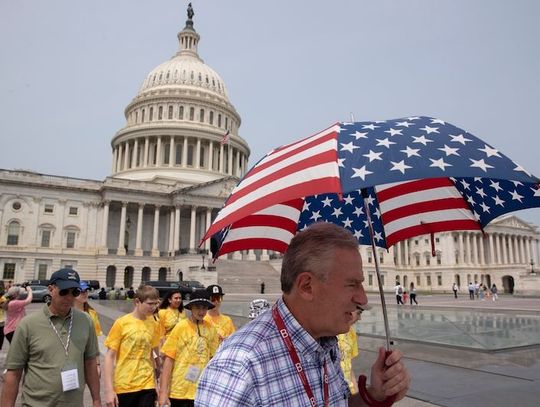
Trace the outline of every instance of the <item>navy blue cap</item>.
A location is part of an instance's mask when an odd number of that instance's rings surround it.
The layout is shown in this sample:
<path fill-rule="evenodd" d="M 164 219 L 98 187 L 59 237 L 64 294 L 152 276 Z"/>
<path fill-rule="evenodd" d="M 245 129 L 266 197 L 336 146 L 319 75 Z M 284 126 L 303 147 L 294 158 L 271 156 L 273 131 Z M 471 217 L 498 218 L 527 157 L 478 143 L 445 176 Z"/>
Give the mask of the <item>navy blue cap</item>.
<path fill-rule="evenodd" d="M 55 285 L 60 289 L 76 288 L 80 288 L 80 279 L 79 275 L 75 270 L 68 268 L 64 268 L 57 271 L 52 274 L 49 280 L 49 284 Z"/>

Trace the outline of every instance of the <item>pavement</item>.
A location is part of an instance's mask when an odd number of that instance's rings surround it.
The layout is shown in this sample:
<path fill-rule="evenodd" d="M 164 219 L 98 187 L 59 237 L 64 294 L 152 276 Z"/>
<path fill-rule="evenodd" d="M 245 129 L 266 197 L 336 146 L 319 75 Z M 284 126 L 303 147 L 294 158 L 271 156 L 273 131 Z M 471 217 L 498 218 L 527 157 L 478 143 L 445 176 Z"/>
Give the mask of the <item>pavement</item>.
<path fill-rule="evenodd" d="M 425 407 L 429 406 L 452 407 L 463 407 L 483 405 L 498 407 L 507 406 L 513 404 L 520 407 L 537 407 L 540 394 L 540 345 L 490 352 L 431 344 L 420 341 L 410 341 L 406 340 L 395 343 L 405 356 L 404 360 L 412 376 L 411 388 L 407 397 L 394 405 L 398 407 Z M 487 313 L 504 313 L 533 318 L 540 317 L 540 298 L 519 298 L 507 295 L 500 296 L 499 301 L 472 301 L 463 295 L 456 300 L 450 295 L 419 295 L 419 307 L 401 306 L 405 309 L 435 309 L 445 313 L 451 313 L 455 310 L 481 310 Z M 279 297 L 278 293 L 263 294 L 233 293 L 226 295 L 224 304 L 234 311 L 233 320 L 238 327 L 250 321 L 246 318 L 249 302 L 255 298 L 267 298 L 270 302 Z M 384 338 L 360 335 L 359 335 L 360 356 L 353 361 L 353 368 L 356 374 L 369 374 L 370 367 L 376 357 L 377 348 L 384 345 Z M 130 310 L 133 305 L 126 301 L 94 301 L 93 304 L 100 315 L 104 333 L 108 331 L 114 320 Z M 9 345 L 6 340 L 0 354 L 0 367 L 3 365 Z M 389 294 L 386 300 L 390 312 L 398 306 L 393 304 L 395 297 Z M 369 301 L 375 307 L 381 302 L 378 296 L 369 294 Z M 32 312 L 40 308 L 43 304 L 31 304 L 27 312 Z M 91 406 L 88 390 L 86 391 L 85 405 Z M 100 337 L 100 349 L 104 352 L 104 337 Z M 0 380 L 0 390 L 3 384 Z"/>

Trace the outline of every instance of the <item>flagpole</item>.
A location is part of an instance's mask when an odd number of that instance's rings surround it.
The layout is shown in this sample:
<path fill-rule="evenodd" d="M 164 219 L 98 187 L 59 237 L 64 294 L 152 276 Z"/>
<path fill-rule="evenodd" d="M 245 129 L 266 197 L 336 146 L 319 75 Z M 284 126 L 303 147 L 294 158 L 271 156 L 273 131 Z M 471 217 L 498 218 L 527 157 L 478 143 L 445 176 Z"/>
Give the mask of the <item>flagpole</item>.
<path fill-rule="evenodd" d="M 383 317 L 385 329 L 386 345 L 386 350 L 390 351 L 391 340 L 390 339 L 390 332 L 387 311 L 383 287 L 382 278 L 379 266 L 379 262 L 377 254 L 376 249 L 373 226 L 369 208 L 368 197 L 367 189 L 362 187 L 361 192 L 363 198 L 367 221 L 370 237 L 373 254 L 373 257 L 375 261 L 375 268 L 378 282 L 379 294 L 380 294 Z"/>

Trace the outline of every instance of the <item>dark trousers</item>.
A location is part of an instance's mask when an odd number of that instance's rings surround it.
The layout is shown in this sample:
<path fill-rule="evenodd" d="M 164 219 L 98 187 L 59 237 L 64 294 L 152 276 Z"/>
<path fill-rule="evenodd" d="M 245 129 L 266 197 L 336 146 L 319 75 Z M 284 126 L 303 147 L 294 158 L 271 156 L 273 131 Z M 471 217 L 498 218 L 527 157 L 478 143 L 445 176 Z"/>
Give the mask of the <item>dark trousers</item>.
<path fill-rule="evenodd" d="M 458 298 L 457 294 L 457 290 L 452 291 L 454 292 L 454 298 L 457 299 Z"/>
<path fill-rule="evenodd" d="M 3 326 L 0 326 L 0 350 L 2 349 L 4 340 Z"/>
<path fill-rule="evenodd" d="M 155 407 L 156 395 L 155 389 L 148 389 L 134 392 L 118 394 L 117 396 L 119 401 L 119 407 Z"/>
<path fill-rule="evenodd" d="M 469 290 L 470 299 L 473 300 L 475 299 L 475 291 L 473 290 Z"/>
<path fill-rule="evenodd" d="M 171 406 L 172 407 L 194 407 L 194 400 L 186 399 L 174 399 L 170 398 Z"/>
<path fill-rule="evenodd" d="M 412 305 L 414 300 L 414 302 L 417 306 L 418 304 L 418 303 L 416 299 L 416 294 L 412 294 L 411 292 L 410 297 L 410 305 Z"/>
<path fill-rule="evenodd" d="M 396 295 L 396 299 L 398 306 L 399 304 L 403 305 L 402 296 L 400 295 Z"/>

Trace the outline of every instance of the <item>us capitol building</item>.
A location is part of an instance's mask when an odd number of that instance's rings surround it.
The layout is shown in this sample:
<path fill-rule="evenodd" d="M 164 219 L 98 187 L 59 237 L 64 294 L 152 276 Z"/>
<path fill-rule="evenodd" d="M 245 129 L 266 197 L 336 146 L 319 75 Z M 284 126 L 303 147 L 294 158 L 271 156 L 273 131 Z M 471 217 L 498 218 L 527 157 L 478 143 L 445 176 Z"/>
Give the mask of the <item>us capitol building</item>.
<path fill-rule="evenodd" d="M 171 59 L 159 65 L 146 76 L 138 93 L 125 109 L 126 125 L 114 135 L 111 142 L 112 160 L 111 176 L 102 181 L 41 174 L 29 171 L 0 170 L 0 280 L 19 282 L 31 279 L 46 279 L 59 267 L 73 267 L 86 279 L 99 280 L 102 286 L 129 287 L 148 280 L 198 280 L 205 284 L 217 282 L 221 259 L 214 264 L 208 262 L 209 240 L 199 249 L 199 241 L 235 185 L 247 170 L 250 151 L 248 144 L 239 134 L 241 119 L 228 97 L 226 87 L 221 77 L 200 58 L 198 52 L 199 35 L 193 27 L 192 13 L 188 12 L 187 26 L 178 34 L 179 50 Z M 402 242 L 388 251 L 371 252 L 370 248 L 362 247 L 367 290 L 377 290 L 373 266 L 373 255 L 379 256 L 386 289 L 390 290 L 397 279 L 406 287 L 412 281 L 420 291 L 447 292 L 456 280 L 464 291 L 469 281 L 482 281 L 487 285 L 495 284 L 505 291 L 523 295 L 540 294 L 540 280 L 531 270 L 540 265 L 538 228 L 513 215 L 496 220 L 485 229 L 485 236 L 475 232 L 437 234 L 436 256 L 432 258 L 429 236 L 422 236 Z M 278 269 L 280 261 L 266 251 L 247 251 L 230 255 L 229 259 L 244 260 L 246 273 L 258 263 L 269 261 Z"/>

